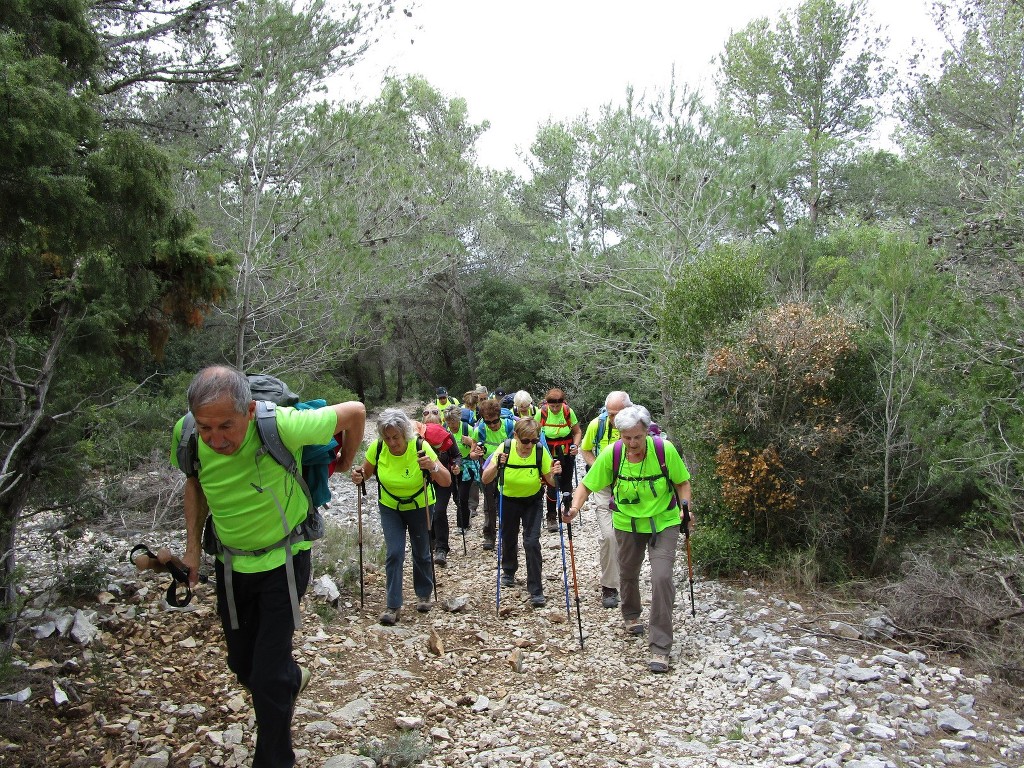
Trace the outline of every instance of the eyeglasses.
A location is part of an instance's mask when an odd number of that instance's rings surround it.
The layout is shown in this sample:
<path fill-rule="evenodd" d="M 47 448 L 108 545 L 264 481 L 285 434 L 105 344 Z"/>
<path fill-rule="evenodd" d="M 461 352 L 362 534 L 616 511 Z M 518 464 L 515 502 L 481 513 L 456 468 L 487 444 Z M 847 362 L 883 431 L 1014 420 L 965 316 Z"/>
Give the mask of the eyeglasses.
<path fill-rule="evenodd" d="M 525 445 L 532 445 L 540 443 L 540 438 L 519 438 L 518 442 Z"/>
<path fill-rule="evenodd" d="M 427 415 L 439 415 L 440 411 L 436 409 L 432 410 L 424 410 L 424 414 Z"/>
<path fill-rule="evenodd" d="M 546 402 L 548 403 L 555 404 L 560 404 L 564 402 L 565 401 L 561 398 L 548 398 Z"/>
<path fill-rule="evenodd" d="M 496 425 L 500 423 L 500 417 L 499 419 L 489 420 L 485 420 L 485 424 L 490 425 Z"/>

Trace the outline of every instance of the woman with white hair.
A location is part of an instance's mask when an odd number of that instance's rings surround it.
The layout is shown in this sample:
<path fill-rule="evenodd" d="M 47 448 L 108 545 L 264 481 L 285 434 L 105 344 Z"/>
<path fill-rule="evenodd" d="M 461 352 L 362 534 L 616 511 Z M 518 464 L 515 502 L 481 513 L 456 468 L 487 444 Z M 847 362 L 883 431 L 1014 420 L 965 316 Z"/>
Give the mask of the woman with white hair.
<path fill-rule="evenodd" d="M 432 570 L 428 524 L 429 511 L 435 499 L 431 481 L 441 486 L 450 486 L 451 474 L 439 461 L 433 448 L 425 441 L 418 437 L 413 423 L 403 411 L 391 408 L 383 411 L 377 419 L 378 438 L 368 445 L 363 465 L 352 470 L 351 479 L 358 486 L 376 473 L 378 480 L 379 509 L 386 547 L 385 571 L 386 575 L 386 609 L 379 617 L 380 624 L 393 625 L 398 621 L 403 603 L 403 574 L 407 533 L 413 560 L 413 586 L 418 599 L 416 607 L 419 612 L 428 612 L 432 605 L 430 598 L 434 585 Z"/>
<path fill-rule="evenodd" d="M 513 397 L 513 413 L 516 419 L 531 418 L 539 421 L 540 415 L 540 409 L 534 404 L 533 399 L 529 392 L 525 390 L 518 390 Z"/>
<path fill-rule="evenodd" d="M 631 635 L 642 635 L 646 629 L 640 618 L 642 609 L 639 578 L 645 555 L 649 557 L 651 572 L 651 590 L 649 647 L 651 654 L 648 668 L 655 673 L 668 672 L 673 638 L 672 612 L 675 601 L 674 562 L 683 514 L 680 504 L 689 505 L 691 501 L 690 473 L 676 448 L 669 441 L 647 434 L 652 421 L 646 407 L 632 405 L 619 411 L 614 419 L 621 438 L 610 448 L 601 451 L 574 493 L 566 520 L 574 519 L 591 493 L 609 487 L 612 495 L 612 518 L 618 552 L 620 605 L 626 632 Z M 691 532 L 694 523 L 691 509 L 689 524 Z"/>

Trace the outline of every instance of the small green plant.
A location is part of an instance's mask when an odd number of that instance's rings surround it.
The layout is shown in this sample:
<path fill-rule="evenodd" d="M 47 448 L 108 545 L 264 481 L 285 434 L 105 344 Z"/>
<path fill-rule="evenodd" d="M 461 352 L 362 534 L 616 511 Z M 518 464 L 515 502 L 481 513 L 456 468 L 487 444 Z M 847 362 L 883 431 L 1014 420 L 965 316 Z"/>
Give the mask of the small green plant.
<path fill-rule="evenodd" d="M 80 598 L 94 596 L 103 589 L 107 581 L 106 562 L 103 555 L 93 552 L 77 563 L 68 563 L 57 569 L 54 585 L 55 592 L 70 600 Z"/>
<path fill-rule="evenodd" d="M 733 741 L 739 741 L 743 739 L 744 735 L 742 725 L 736 723 L 726 734 L 726 739 Z"/>
<path fill-rule="evenodd" d="M 362 741 L 358 747 L 358 751 L 361 756 L 369 757 L 375 761 L 377 765 L 385 765 L 397 768 L 405 768 L 416 765 L 427 757 L 431 750 L 429 745 L 424 743 L 415 732 L 404 732 L 387 740 L 371 739 Z"/>
<path fill-rule="evenodd" d="M 359 582 L 359 553 L 358 530 L 346 527 L 325 518 L 325 536 L 315 543 L 312 550 L 312 555 L 314 562 L 314 572 L 328 574 L 341 586 L 350 586 Z M 369 531 L 364 518 L 363 537 L 363 567 L 373 564 L 379 566 L 384 565 L 385 549 L 380 535 Z"/>
<path fill-rule="evenodd" d="M 319 617 L 324 625 L 329 626 L 338 617 L 338 610 L 328 602 L 316 601 L 314 604 L 314 611 Z"/>

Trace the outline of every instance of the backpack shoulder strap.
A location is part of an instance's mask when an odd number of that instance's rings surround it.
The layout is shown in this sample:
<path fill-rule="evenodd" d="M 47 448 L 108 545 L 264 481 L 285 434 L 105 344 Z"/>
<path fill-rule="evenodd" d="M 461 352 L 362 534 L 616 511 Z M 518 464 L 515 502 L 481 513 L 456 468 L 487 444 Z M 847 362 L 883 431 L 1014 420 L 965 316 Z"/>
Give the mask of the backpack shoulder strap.
<path fill-rule="evenodd" d="M 266 452 L 280 464 L 291 474 L 297 475 L 297 463 L 294 457 L 284 444 L 277 426 L 276 404 L 270 401 L 257 401 L 255 418 L 257 432 L 262 445 Z"/>
<path fill-rule="evenodd" d="M 514 418 L 507 418 L 504 420 L 504 424 L 506 435 L 510 440 L 513 435 L 514 431 Z"/>
<path fill-rule="evenodd" d="M 608 416 L 606 411 L 602 411 L 598 418 L 598 424 L 596 432 L 595 447 L 596 451 L 600 451 L 599 444 L 604 435 L 607 423 Z"/>
<path fill-rule="evenodd" d="M 179 441 L 176 451 L 176 457 L 179 469 L 188 477 L 197 477 L 199 468 L 195 419 L 190 410 L 184 417 Z"/>
<path fill-rule="evenodd" d="M 676 491 L 667 468 L 665 445 L 664 439 L 659 436 L 652 436 L 652 440 L 660 469 L 672 494 L 672 500 L 668 508 L 671 509 L 678 506 L 678 501 Z"/>
<path fill-rule="evenodd" d="M 615 503 L 615 489 L 619 476 L 624 448 L 621 438 L 615 442 L 612 447 L 612 468 L 613 476 L 609 491 L 611 496 L 610 503 L 610 508 L 614 511 L 618 510 Z"/>

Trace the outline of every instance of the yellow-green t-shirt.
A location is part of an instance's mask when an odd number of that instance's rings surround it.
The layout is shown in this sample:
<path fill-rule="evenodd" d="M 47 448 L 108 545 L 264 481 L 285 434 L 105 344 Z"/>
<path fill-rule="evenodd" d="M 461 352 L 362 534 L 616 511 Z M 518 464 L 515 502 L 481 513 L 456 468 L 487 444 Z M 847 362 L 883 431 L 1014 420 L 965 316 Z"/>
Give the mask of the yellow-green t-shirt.
<path fill-rule="evenodd" d="M 540 491 L 542 484 L 541 475 L 550 473 L 552 465 L 552 458 L 546 449 L 539 445 L 532 446 L 533 450 L 525 459 L 517 453 L 517 441 L 513 439 L 509 449 L 509 455 L 504 470 L 502 492 L 504 496 L 511 498 L 522 498 L 534 496 Z M 495 461 L 497 453 L 505 448 L 501 446 L 492 453 L 488 461 Z M 537 466 L 537 451 L 541 451 L 541 468 L 539 473 Z"/>
<path fill-rule="evenodd" d="M 408 440 L 405 452 L 399 456 L 393 455 L 387 445 L 378 438 L 369 444 L 366 453 L 366 460 L 375 467 L 378 483 L 381 488 L 380 501 L 384 506 L 401 511 L 407 511 L 425 508 L 423 496 L 424 484 L 423 470 L 419 466 L 415 439 Z M 420 446 L 426 455 L 436 462 L 437 455 L 433 448 L 424 440 Z M 426 506 L 436 501 L 432 483 L 426 482 L 427 495 Z M 398 498 L 408 500 L 400 504 Z"/>
<path fill-rule="evenodd" d="M 547 408 L 545 420 L 543 410 L 537 421 L 544 421 L 543 432 L 548 442 L 563 440 L 571 437 L 573 426 L 579 423 L 575 412 L 563 403 L 559 405 L 557 409 Z M 568 418 L 564 411 L 568 410 Z"/>
<path fill-rule="evenodd" d="M 592 420 L 588 425 L 580 444 L 580 449 L 593 452 L 596 455 L 600 455 L 601 451 L 610 446 L 619 438 L 619 431 L 613 426 L 611 426 L 612 420 L 606 418 L 604 432 L 598 442 L 597 435 L 600 417 Z"/>
<path fill-rule="evenodd" d="M 307 497 L 299 484 L 271 455 L 264 453 L 257 458 L 257 452 L 262 447 L 254 421 L 250 421 L 245 437 L 235 452 L 224 456 L 210 449 L 196 433 L 197 455 L 199 462 L 199 480 L 221 543 L 235 549 L 253 551 L 272 546 L 306 518 L 309 507 Z M 332 408 L 299 409 L 277 406 L 276 423 L 282 441 L 298 462 L 300 473 L 302 448 L 306 445 L 320 445 L 331 441 L 337 424 L 337 416 Z M 265 572 L 285 564 L 285 549 L 281 547 L 257 556 L 233 555 L 233 570 L 245 573 Z M 181 418 L 172 430 L 171 463 L 177 468 L 177 452 L 183 422 Z M 293 553 L 310 548 L 310 542 L 298 542 L 292 545 Z M 285 512 L 287 527 L 282 523 L 278 503 Z"/>
<path fill-rule="evenodd" d="M 623 447 L 618 479 L 613 492 L 616 508 L 613 514 L 613 527 L 618 530 L 650 533 L 652 524 L 657 532 L 680 523 L 680 510 L 672 505 L 675 490 L 666 480 L 660 468 L 652 437 L 648 436 L 644 459 L 639 464 L 627 461 L 625 445 Z M 614 448 L 610 448 L 601 452 L 583 479 L 583 483 L 592 493 L 612 485 L 613 475 Z M 666 468 L 673 483 L 678 484 L 690 480 L 690 473 L 674 445 L 664 439 Z"/>
<path fill-rule="evenodd" d="M 441 403 L 440 398 L 435 399 L 435 404 L 441 409 L 443 415 L 443 410 L 452 405 L 462 406 L 459 400 L 449 395 L 447 398 L 447 402 L 443 404 Z"/>

